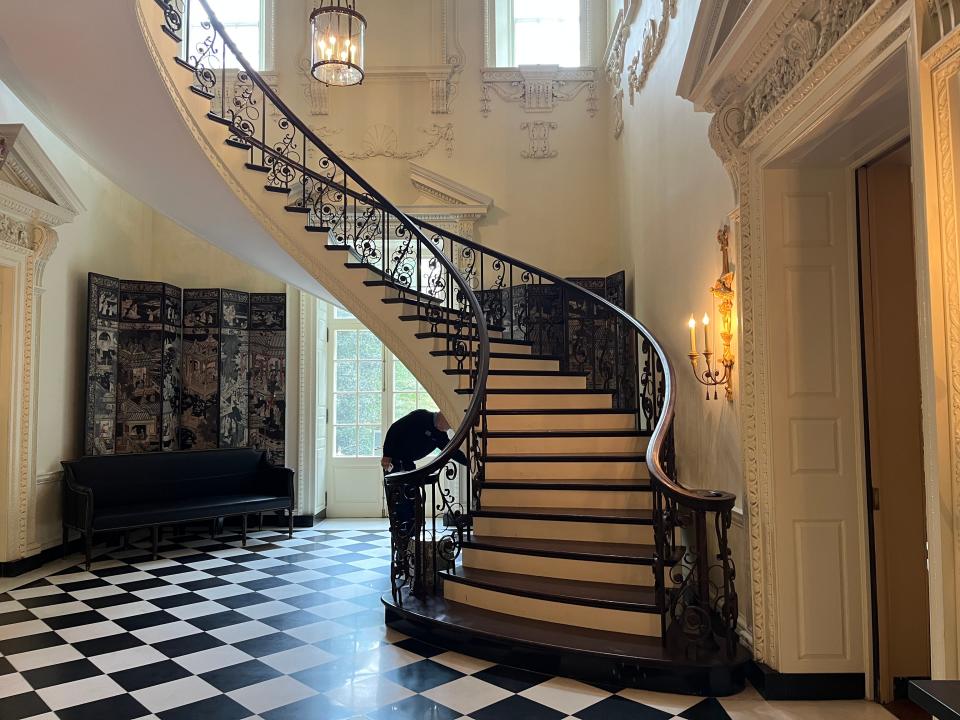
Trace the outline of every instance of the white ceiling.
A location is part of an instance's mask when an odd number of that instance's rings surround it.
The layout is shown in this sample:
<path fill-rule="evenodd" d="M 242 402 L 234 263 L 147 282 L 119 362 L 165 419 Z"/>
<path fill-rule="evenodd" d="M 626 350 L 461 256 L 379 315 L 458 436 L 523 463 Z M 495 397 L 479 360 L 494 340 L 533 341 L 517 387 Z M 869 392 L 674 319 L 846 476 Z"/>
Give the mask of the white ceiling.
<path fill-rule="evenodd" d="M 68 1 L 58 0 L 3 0 L 3 19 L 0 23 L 0 76 L 23 102 L 83 157 L 122 188 L 192 232 L 237 257 L 289 283 L 332 300 L 313 277 L 280 248 L 230 190 L 198 146 L 165 89 L 139 29 L 133 0 Z"/>

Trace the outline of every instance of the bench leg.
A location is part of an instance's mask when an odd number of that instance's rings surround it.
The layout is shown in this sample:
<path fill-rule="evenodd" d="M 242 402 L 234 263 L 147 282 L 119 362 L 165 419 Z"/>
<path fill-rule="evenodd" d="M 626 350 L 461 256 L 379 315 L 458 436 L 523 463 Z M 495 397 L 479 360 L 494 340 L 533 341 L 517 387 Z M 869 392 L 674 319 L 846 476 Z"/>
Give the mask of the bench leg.
<path fill-rule="evenodd" d="M 69 539 L 69 530 L 67 526 L 63 524 L 62 533 L 63 542 L 62 547 L 62 557 L 66 557 L 68 553 Z"/>
<path fill-rule="evenodd" d="M 159 526 L 151 526 L 151 536 L 152 556 L 153 560 L 157 560 L 158 556 L 159 536 Z"/>
<path fill-rule="evenodd" d="M 294 517 L 293 508 L 291 507 L 288 511 L 288 535 L 291 540 L 293 538 L 294 526 Z"/>
<path fill-rule="evenodd" d="M 261 533 L 263 530 L 263 522 L 264 514 L 265 513 L 261 512 L 258 515 L 258 529 Z"/>
<path fill-rule="evenodd" d="M 123 531 L 121 534 L 121 541 L 122 543 L 121 550 L 125 550 L 129 549 L 129 531 Z"/>
<path fill-rule="evenodd" d="M 245 548 L 247 540 L 247 515 L 242 513 L 241 518 L 241 530 L 242 544 Z"/>
<path fill-rule="evenodd" d="M 217 527 L 217 520 L 215 519 L 211 521 L 210 534 L 210 539 L 215 539 L 217 532 L 216 533 Z"/>
<path fill-rule="evenodd" d="M 91 568 L 93 543 L 93 533 L 91 529 L 84 532 L 85 550 L 85 568 L 88 572 Z"/>

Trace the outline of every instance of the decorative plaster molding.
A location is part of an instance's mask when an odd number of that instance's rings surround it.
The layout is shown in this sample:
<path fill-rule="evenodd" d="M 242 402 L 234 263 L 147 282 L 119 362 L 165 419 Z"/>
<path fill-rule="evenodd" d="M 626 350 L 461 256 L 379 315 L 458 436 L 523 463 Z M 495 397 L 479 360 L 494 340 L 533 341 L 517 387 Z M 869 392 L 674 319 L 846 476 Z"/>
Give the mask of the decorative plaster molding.
<path fill-rule="evenodd" d="M 614 124 L 614 136 L 617 140 L 620 138 L 624 129 L 623 106 L 624 91 L 621 87 L 614 95 L 613 100 Z"/>
<path fill-rule="evenodd" d="M 559 126 L 554 122 L 535 121 L 537 122 L 525 122 L 521 124 L 521 129 L 528 132 L 529 147 L 521 152 L 521 157 L 525 159 L 551 159 L 558 156 L 558 150 L 551 148 L 551 133 Z"/>
<path fill-rule="evenodd" d="M 631 106 L 634 102 L 635 96 L 645 87 L 651 71 L 663 48 L 671 20 L 676 18 L 677 12 L 677 0 L 661 0 L 661 15 L 659 19 L 650 18 L 645 27 L 641 45 L 629 67 L 628 82 Z"/>
<path fill-rule="evenodd" d="M 77 214 L 86 208 L 25 125 L 19 124 L 0 125 L 0 135 L 7 149 L 0 179 L 24 192 L 17 193 L 18 199 L 42 213 L 50 215 L 50 224 L 57 225 L 72 221 Z M 37 199 L 45 201 L 37 207 Z"/>
<path fill-rule="evenodd" d="M 519 103 L 526 113 L 551 113 L 560 102 L 571 102 L 586 89 L 586 108 L 589 115 L 594 118 L 598 110 L 596 84 L 598 71 L 595 67 L 565 68 L 555 65 L 535 65 L 516 68 L 486 68 L 481 71 L 481 112 L 486 118 L 491 111 L 492 98 L 494 94 L 507 102 Z"/>
<path fill-rule="evenodd" d="M 626 44 L 631 32 L 631 26 L 636 16 L 641 0 L 627 0 L 627 5 L 619 11 L 611 32 L 604 55 L 603 65 L 606 77 L 612 88 L 617 89 L 621 86 L 625 63 Z"/>
<path fill-rule="evenodd" d="M 413 186 L 428 201 L 399 208 L 406 214 L 431 223 L 470 239 L 474 237 L 477 225 L 488 213 L 493 204 L 493 199 L 488 196 L 414 162 L 410 162 L 410 179 Z"/>
<path fill-rule="evenodd" d="M 904 0 L 790 0 L 762 32 L 762 37 L 749 43 L 749 52 L 740 46 L 740 66 L 725 66 L 726 80 L 717 80 L 714 68 L 707 68 L 704 80 L 689 98 L 715 112 L 708 132 L 711 145 L 729 173 L 739 208 L 738 243 L 742 277 L 739 315 L 741 322 L 741 392 L 742 452 L 745 481 L 745 517 L 750 545 L 752 624 L 755 658 L 776 667 L 778 651 L 771 461 L 772 446 L 768 418 L 770 382 L 767 356 L 765 250 L 760 223 L 762 200 L 754 150 L 776 128 L 789 121 L 792 112 L 869 41 L 871 50 L 853 67 L 843 69 L 844 77 L 860 76 L 909 29 L 909 19 L 884 37 L 877 37 L 877 31 Z M 744 40 L 732 36 L 727 42 L 734 47 Z M 702 101 L 708 87 L 714 101 Z"/>
<path fill-rule="evenodd" d="M 949 430 L 954 442 L 950 443 L 950 462 L 953 536 L 954 582 L 960 582 L 960 473 L 960 443 L 955 441 L 960 427 L 960 232 L 958 228 L 955 167 L 958 157 L 953 134 L 958 120 L 951 97 L 960 69 L 960 34 L 954 33 L 937 49 L 936 58 L 937 64 L 932 67 L 933 104 L 935 109 L 933 137 L 937 172 L 940 237 L 940 250 L 943 261 L 941 267 L 944 289 L 943 293 L 946 315 L 948 377 L 947 392 L 950 419 Z"/>
<path fill-rule="evenodd" d="M 387 124 L 378 124 L 368 127 L 361 142 L 362 150 L 348 150 L 330 146 L 341 158 L 352 160 L 361 160 L 379 157 L 401 160 L 410 160 L 424 157 L 437 147 L 441 148 L 449 159 L 453 154 L 455 141 L 453 123 L 442 125 L 434 124 L 429 128 L 420 128 L 420 132 L 427 138 L 422 145 L 413 149 L 400 149 L 397 130 Z M 325 138 L 341 134 L 343 130 L 324 127 L 314 129 L 318 136 Z"/>

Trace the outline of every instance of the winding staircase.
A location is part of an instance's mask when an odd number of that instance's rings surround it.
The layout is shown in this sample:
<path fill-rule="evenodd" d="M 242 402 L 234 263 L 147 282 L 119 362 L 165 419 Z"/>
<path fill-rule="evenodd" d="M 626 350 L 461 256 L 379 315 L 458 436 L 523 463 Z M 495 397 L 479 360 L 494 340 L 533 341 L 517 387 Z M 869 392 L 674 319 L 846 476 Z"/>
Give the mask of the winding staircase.
<path fill-rule="evenodd" d="M 229 185 L 278 243 L 405 361 L 450 417 L 464 417 L 447 448 L 425 467 L 384 479 L 392 521 L 392 589 L 384 598 L 388 623 L 446 646 L 511 664 L 604 683 L 699 694 L 729 695 L 742 687 L 747 654 L 738 644 L 735 573 L 726 540 L 735 498 L 727 493 L 688 489 L 677 483 L 673 457 L 674 373 L 657 339 L 623 309 L 565 279 L 404 214 L 331 150 L 245 61 L 204 0 L 137 0 L 141 30 L 172 98 L 199 145 Z M 590 351 L 598 362 L 589 372 L 578 371 L 577 357 Z M 450 461 L 455 449 L 463 447 L 469 459 L 465 469 Z M 416 509 L 411 521 L 395 511 L 402 505 Z M 238 57 L 241 69 L 225 67 L 227 57 Z"/>

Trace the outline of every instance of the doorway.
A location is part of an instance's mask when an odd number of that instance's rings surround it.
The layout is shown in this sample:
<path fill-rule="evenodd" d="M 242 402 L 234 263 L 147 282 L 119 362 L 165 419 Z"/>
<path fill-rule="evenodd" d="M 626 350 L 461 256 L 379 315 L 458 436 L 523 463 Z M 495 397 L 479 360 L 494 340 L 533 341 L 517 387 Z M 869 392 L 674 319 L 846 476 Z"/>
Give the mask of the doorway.
<path fill-rule="evenodd" d="M 858 224 L 867 479 L 867 494 L 872 572 L 874 694 L 881 703 L 888 704 L 905 698 L 906 680 L 930 676 L 929 594 L 925 511 L 920 359 L 911 170 L 911 148 L 908 140 L 856 170 Z"/>

